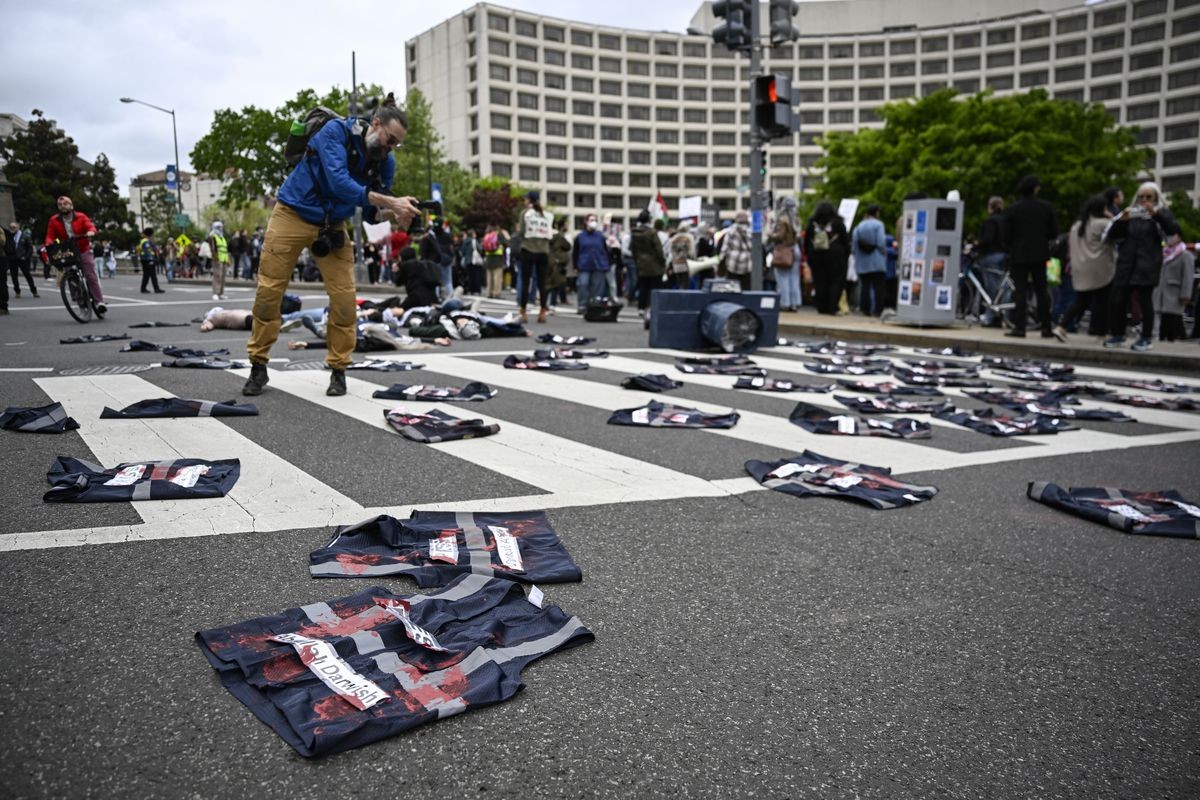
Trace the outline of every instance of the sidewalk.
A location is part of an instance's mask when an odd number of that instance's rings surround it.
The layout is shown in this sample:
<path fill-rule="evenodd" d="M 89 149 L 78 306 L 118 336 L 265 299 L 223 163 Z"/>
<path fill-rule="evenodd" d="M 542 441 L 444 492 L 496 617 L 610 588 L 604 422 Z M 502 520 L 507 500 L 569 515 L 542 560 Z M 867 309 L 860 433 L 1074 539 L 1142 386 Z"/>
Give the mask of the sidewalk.
<path fill-rule="evenodd" d="M 1042 339 L 1036 330 L 1029 332 L 1026 339 L 1006 338 L 1001 328 L 967 327 L 962 322 L 952 327 L 916 327 L 893 322 L 886 323 L 860 315 L 836 316 L 818 315 L 814 309 L 802 308 L 799 312 L 780 313 L 778 334 L 782 337 L 805 337 L 923 347 L 943 347 L 955 345 L 967 350 L 990 355 L 1019 356 L 1069 363 L 1082 362 L 1106 366 L 1132 366 L 1142 369 L 1187 373 L 1200 373 L 1200 344 L 1194 341 L 1174 342 L 1154 341 L 1153 350 L 1146 352 L 1134 352 L 1128 348 L 1136 337 L 1128 334 L 1125 348 L 1108 350 L 1101 346 L 1102 339 L 1082 333 L 1070 335 L 1066 344 L 1054 339 Z"/>

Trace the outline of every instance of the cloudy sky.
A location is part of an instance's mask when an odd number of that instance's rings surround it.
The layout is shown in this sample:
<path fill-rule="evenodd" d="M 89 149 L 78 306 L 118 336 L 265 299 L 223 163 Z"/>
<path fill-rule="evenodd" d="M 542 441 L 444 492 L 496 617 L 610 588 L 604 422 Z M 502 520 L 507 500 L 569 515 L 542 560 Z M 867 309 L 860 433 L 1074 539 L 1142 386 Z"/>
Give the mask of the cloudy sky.
<path fill-rule="evenodd" d="M 122 195 L 133 175 L 161 168 L 173 159 L 170 116 L 143 106 L 119 103 L 124 95 L 176 111 L 180 153 L 184 169 L 190 169 L 189 151 L 207 131 L 217 108 L 253 106 L 274 108 L 308 86 L 319 90 L 350 83 L 350 52 L 356 51 L 359 82 L 382 84 L 401 95 L 404 89 L 404 41 L 475 4 L 462 0 L 341 5 L 305 0 L 266 2 L 262 0 L 207 0 L 203 2 L 115 0 L 66 6 L 21 0 L 1 0 L 3 43 L 0 53 L 0 110 L 30 119 L 30 109 L 41 109 L 72 137 L 87 161 L 105 152 L 116 168 Z M 698 0 L 606 0 L 602 2 L 505 0 L 501 4 L 591 23 L 683 32 L 699 5 Z"/>

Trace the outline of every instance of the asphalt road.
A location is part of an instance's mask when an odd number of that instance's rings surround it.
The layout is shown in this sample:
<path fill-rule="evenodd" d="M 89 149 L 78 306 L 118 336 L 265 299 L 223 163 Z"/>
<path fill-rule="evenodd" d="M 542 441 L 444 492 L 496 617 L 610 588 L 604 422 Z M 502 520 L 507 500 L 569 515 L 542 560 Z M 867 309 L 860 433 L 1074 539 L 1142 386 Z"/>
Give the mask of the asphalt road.
<path fill-rule="evenodd" d="M 429 797 L 1194 797 L 1200 794 L 1200 593 L 1200 542 L 1125 535 L 1051 510 L 1024 497 L 1028 481 L 1175 490 L 1200 501 L 1200 412 L 1125 424 L 1091 423 L 1047 446 L 939 427 L 930 442 L 897 445 L 918 459 L 975 458 L 972 466 L 904 473 L 903 479 L 940 488 L 932 502 L 894 511 L 757 490 L 715 497 L 551 505 L 550 519 L 585 576 L 580 584 L 545 585 L 547 600 L 582 618 L 597 640 L 532 664 L 518 697 L 330 758 L 303 760 L 226 691 L 193 642 L 193 633 L 379 585 L 416 592 L 409 580 L 313 580 L 306 555 L 328 539 L 330 526 L 141 540 L 44 549 L 8 535 L 141 525 L 137 504 L 46 505 L 44 472 L 58 453 L 97 459 L 84 437 L 100 420 L 79 419 L 85 430 L 51 437 L 3 432 L 4 476 L 0 488 L 0 605 L 5 634 L 0 659 L 0 793 L 7 797 L 302 797 L 335 795 Z M 224 426 L 365 508 L 539 496 L 559 491 L 442 449 L 426 447 L 273 386 L 259 400 L 259 418 L 178 422 Z M 14 300 L 0 327 L 0 406 L 45 404 L 62 369 L 161 362 L 154 353 L 119 353 L 120 342 L 60 346 L 58 338 L 96 332 L 241 351 L 244 334 L 191 327 L 127 330 L 133 321 L 190 321 L 213 304 L 202 287 L 173 287 L 155 302 L 124 277 L 104 284 L 112 308 L 105 322 L 77 325 L 52 298 Z M 712 482 L 739 479 L 747 458 L 773 458 L 807 448 L 836 457 L 847 440 L 795 431 L 772 445 L 704 432 L 614 428 L 586 393 L 505 388 L 478 411 L 552 437 Z M 220 400 L 236 396 L 243 379 L 233 373 L 155 368 L 136 375 L 166 393 Z M 644 348 L 645 336 L 636 321 L 600 326 L 563 312 L 537 331 L 595 335 L 606 350 Z M 785 418 L 791 400 L 689 384 L 687 398 Z M 552 376 L 566 386 L 606 392 L 620 377 L 598 361 L 587 373 Z M 455 343 L 451 354 L 530 352 L 532 339 Z M 422 372 L 354 374 L 373 383 L 460 383 L 454 375 Z M 1095 430 L 1130 438 L 1081 453 L 1055 452 Z M 794 377 L 812 381 L 797 350 L 762 355 L 795 361 Z M 233 289 L 225 306 L 249 308 L 249 292 Z M 678 376 L 661 353 L 632 353 Z M 495 355 L 453 363 L 494 365 Z"/>

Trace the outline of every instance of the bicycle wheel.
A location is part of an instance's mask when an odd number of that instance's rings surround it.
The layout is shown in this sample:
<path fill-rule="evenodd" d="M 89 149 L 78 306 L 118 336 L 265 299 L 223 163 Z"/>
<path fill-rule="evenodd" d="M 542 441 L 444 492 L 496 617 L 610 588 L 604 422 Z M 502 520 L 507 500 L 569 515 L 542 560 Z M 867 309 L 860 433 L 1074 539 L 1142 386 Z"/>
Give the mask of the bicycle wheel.
<path fill-rule="evenodd" d="M 79 323 L 86 323 L 90 321 L 93 314 L 90 295 L 81 273 L 77 269 L 66 270 L 60 282 L 60 292 L 64 303 L 70 315 Z"/>

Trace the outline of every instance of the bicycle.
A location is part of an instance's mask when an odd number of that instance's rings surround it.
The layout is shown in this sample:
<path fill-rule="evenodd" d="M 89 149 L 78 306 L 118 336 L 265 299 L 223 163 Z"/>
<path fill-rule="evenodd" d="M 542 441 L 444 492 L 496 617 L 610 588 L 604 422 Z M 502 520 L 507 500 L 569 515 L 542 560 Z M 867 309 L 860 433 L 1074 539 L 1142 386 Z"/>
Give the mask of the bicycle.
<path fill-rule="evenodd" d="M 979 260 L 971 258 L 969 253 L 965 253 L 960 281 L 959 299 L 956 316 L 970 327 L 977 324 L 988 326 L 1000 326 L 1006 329 L 1014 327 L 1009 313 L 1015 309 L 1015 285 L 1007 268 L 984 267 Z M 1031 297 L 1027 307 L 1027 326 L 1037 327 L 1037 317 L 1036 300 Z"/>
<path fill-rule="evenodd" d="M 45 247 L 44 254 L 46 261 L 55 268 L 59 276 L 58 282 L 62 299 L 71 317 L 80 323 L 88 323 L 95 314 L 97 319 L 102 318 L 103 314 L 92 295 L 82 270 L 78 249 L 73 241 L 68 243 L 56 242 Z"/>

